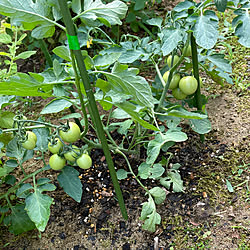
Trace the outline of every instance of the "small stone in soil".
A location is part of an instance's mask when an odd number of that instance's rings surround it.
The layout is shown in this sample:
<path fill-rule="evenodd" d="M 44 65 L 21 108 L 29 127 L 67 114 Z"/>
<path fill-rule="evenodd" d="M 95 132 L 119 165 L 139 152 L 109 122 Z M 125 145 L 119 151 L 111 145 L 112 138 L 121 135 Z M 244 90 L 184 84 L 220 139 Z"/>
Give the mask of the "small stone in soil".
<path fill-rule="evenodd" d="M 89 235 L 88 240 L 95 241 L 96 239 L 96 237 L 94 236 L 90 236 Z"/>
<path fill-rule="evenodd" d="M 61 234 L 60 232 L 58 236 L 62 239 L 65 239 L 66 237 L 65 233 L 63 231 Z"/>
<path fill-rule="evenodd" d="M 79 245 L 75 245 L 73 248 L 73 250 L 79 250 Z"/>
<path fill-rule="evenodd" d="M 129 243 L 125 243 L 122 248 L 122 250 L 130 250 L 131 248 L 130 249 L 130 244 Z"/>

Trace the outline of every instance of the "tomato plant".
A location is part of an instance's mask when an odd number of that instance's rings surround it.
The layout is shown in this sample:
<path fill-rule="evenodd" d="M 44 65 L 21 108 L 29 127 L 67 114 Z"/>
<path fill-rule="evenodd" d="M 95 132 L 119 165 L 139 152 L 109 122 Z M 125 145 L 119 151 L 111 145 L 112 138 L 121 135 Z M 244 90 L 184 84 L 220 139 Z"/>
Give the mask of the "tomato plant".
<path fill-rule="evenodd" d="M 69 122 L 69 126 L 59 131 L 59 134 L 60 136 L 65 142 L 72 143 L 80 139 L 81 133 L 79 126 L 75 123 L 73 122 Z"/>
<path fill-rule="evenodd" d="M 92 160 L 90 156 L 87 154 L 85 153 L 81 155 L 76 161 L 78 166 L 83 169 L 89 169 L 92 165 Z"/>
<path fill-rule="evenodd" d="M 52 198 L 42 192 L 56 189 L 48 178 L 35 180 L 36 175 L 49 169 L 45 161 L 44 156 L 48 149 L 55 154 L 51 156 L 49 165 L 54 169 L 61 170 L 57 177 L 60 186 L 77 202 L 81 201 L 82 185 L 78 177 L 79 173 L 73 166 L 65 166 L 66 160 L 60 155 L 70 155 L 72 160 L 78 151 L 71 143 L 84 143 L 80 151 L 102 148 L 107 162 L 123 217 L 127 216 L 121 190 L 117 178 L 122 179 L 131 174 L 145 190 L 148 200 L 143 204 L 140 219 L 144 221 L 143 229 L 153 232 L 161 221 L 160 215 L 156 212 L 157 206 L 165 200 L 166 196 L 165 188 L 173 188 L 173 192 L 183 192 L 183 183 L 178 172 L 178 165 L 168 170 L 168 164 L 158 160 L 174 143 L 186 141 L 188 137 L 180 125 L 180 118 L 186 119 L 194 131 L 202 135 L 208 133 L 212 128 L 205 111 L 206 97 L 201 95 L 197 80 L 201 70 L 221 84 L 225 81 L 233 83 L 230 75 L 232 68 L 228 60 L 216 47 L 217 42 L 221 37 L 218 32 L 219 20 L 216 8 L 223 13 L 227 7 L 236 11 L 233 23 L 240 44 L 249 48 L 248 23 L 248 3 L 244 1 L 203 1 L 201 5 L 195 1 L 185 1 L 178 4 L 173 10 L 166 13 L 164 20 L 160 18 L 147 19 L 147 24 L 144 28 L 150 36 L 139 37 L 131 34 L 123 34 L 116 39 L 119 43 L 115 43 L 108 33 L 109 28 L 117 28 L 127 15 L 128 6 L 122 0 L 111 1 L 107 4 L 100 1 L 89 0 L 84 9 L 74 1 L 68 5 L 65 0 L 58 1 L 58 6 L 53 3 L 44 5 L 42 1 L 28 1 L 24 7 L 16 1 L 0 0 L 0 14 L 7 16 L 11 19 L 11 23 L 20 24 L 24 30 L 31 30 L 31 37 L 46 42 L 57 30 L 59 39 L 52 51 L 45 51 L 49 67 L 40 73 L 17 73 L 14 62 L 18 59 L 27 59 L 35 51 L 26 51 L 16 57 L 15 52 L 17 45 L 8 34 L 1 36 L 1 42 L 11 47 L 11 52 L 8 71 L 4 69 L 0 84 L 0 95 L 8 95 L 1 98 L 1 116 L 0 118 L 2 147 L 6 147 L 6 156 L 8 160 L 4 163 L 3 180 L 8 177 L 13 169 L 20 168 L 25 179 L 15 183 L 0 199 L 5 199 L 10 208 L 9 197 L 12 193 L 21 194 L 16 198 L 24 199 L 21 212 L 25 222 L 25 228 L 18 227 L 17 215 L 6 215 L 6 225 L 19 228 L 14 233 L 20 233 L 37 227 L 39 231 L 44 231 L 49 218 Z M 15 114 L 6 112 L 3 108 L 11 104 L 15 96 L 50 98 L 39 115 L 40 119 L 36 121 L 16 118 Z M 27 146 L 41 152 L 42 168 L 28 175 L 23 163 L 34 156 L 32 151 L 20 149 L 22 134 L 26 129 L 33 129 L 37 136 L 37 141 L 30 139 L 32 146 Z M 75 119 L 65 125 L 56 125 L 44 121 L 43 115 L 55 114 L 62 119 Z M 123 156 L 129 168 L 129 172 L 124 169 L 115 170 L 111 152 Z M 89 155 L 83 154 L 75 161 L 79 168 L 87 169 L 91 167 L 93 161 Z M 150 79 L 151 83 L 138 72 L 148 66 L 155 69 L 155 79 Z M 129 155 L 141 159 L 140 147 L 146 150 L 144 161 L 137 167 L 130 165 Z M 156 186 L 149 190 L 140 182 L 140 178 L 153 179 Z M 131 1 L 134 10 L 144 8 L 146 1 Z M 176 104 L 168 93 L 169 87 L 177 100 L 184 100 L 182 104 Z M 62 142 L 56 139 L 57 143 L 48 145 L 48 138 L 55 137 L 61 138 Z M 116 133 L 122 138 L 119 142 L 112 135 Z M 190 53 L 191 44 L 192 59 L 183 57 Z M 67 116 L 61 115 L 61 111 L 71 111 Z M 42 215 L 40 207 L 46 207 L 46 212 Z M 82 132 L 77 124 L 85 124 Z M 33 178 L 33 183 L 25 182 L 28 178 Z M 99 112 L 102 107 L 105 111 L 101 117 Z M 176 117 L 174 125 L 168 122 Z M 196 108 L 197 112 L 192 112 L 190 108 Z M 95 50 L 90 50 L 90 46 L 95 46 Z M 5 122 L 6 117 L 13 122 Z M 187 100 L 183 99 L 195 93 Z M 71 12 L 64 12 L 69 7 Z M 66 16 L 72 13 L 74 17 Z M 180 74 L 186 76 L 180 79 Z M 13 135 L 7 138 L 11 131 Z M 37 200 L 37 193 L 41 199 Z M 159 126 L 164 122 L 165 126 Z"/>
<path fill-rule="evenodd" d="M 181 78 L 179 83 L 179 87 L 182 92 L 187 95 L 191 95 L 191 94 L 195 93 L 196 89 L 197 91 L 198 84 L 197 80 L 192 76 L 188 76 Z"/>

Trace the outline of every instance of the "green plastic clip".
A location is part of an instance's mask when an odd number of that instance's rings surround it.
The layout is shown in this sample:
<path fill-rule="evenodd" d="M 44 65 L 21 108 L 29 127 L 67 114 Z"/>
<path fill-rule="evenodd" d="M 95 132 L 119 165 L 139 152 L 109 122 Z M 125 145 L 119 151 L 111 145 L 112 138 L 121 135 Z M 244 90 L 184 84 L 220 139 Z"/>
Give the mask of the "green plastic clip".
<path fill-rule="evenodd" d="M 67 34 L 68 41 L 69 45 L 69 48 L 72 50 L 78 50 L 80 49 L 79 40 L 78 42 L 78 37 L 76 36 L 72 36 Z"/>

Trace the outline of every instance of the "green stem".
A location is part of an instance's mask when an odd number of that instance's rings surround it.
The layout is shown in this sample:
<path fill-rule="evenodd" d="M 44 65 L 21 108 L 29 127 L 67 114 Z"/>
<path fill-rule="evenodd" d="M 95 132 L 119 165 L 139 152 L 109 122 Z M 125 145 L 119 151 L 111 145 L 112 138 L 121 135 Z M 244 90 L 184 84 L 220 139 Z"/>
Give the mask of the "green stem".
<path fill-rule="evenodd" d="M 128 217 L 123 197 L 117 177 L 112 158 L 106 138 L 105 134 L 100 117 L 99 113 L 94 96 L 94 94 L 90 84 L 90 82 L 81 51 L 80 49 L 74 49 L 73 52 L 75 56 L 78 68 L 84 85 L 91 110 L 92 116 L 97 130 L 97 134 L 101 142 L 108 166 L 110 174 L 114 187 L 118 200 L 123 218 L 127 220 Z M 67 31 L 68 35 L 73 36 L 77 38 L 77 36 L 70 12 L 68 8 L 66 0 L 58 0 L 60 8 Z"/>
<path fill-rule="evenodd" d="M 39 169 L 36 171 L 30 174 L 25 177 L 19 182 L 14 186 L 10 188 L 9 188 L 7 192 L 1 196 L 0 195 L 0 200 L 4 198 L 6 198 L 6 196 L 7 196 L 11 193 L 15 191 L 15 189 L 28 179 L 34 176 L 43 171 L 44 171 L 44 168 L 40 168 L 42 169 Z"/>
<path fill-rule="evenodd" d="M 84 119 L 84 130 L 81 134 L 81 137 L 84 137 L 86 134 L 88 130 L 88 121 L 87 114 L 83 98 L 82 91 L 81 93 L 80 81 L 79 76 L 77 71 L 77 67 L 75 62 L 75 58 L 74 54 L 71 49 L 71 51 L 70 52 L 72 60 L 72 65 L 75 75 L 75 84 L 77 88 L 77 90 L 79 97 L 81 105 L 81 109 L 83 113 Z M 81 124 L 80 123 L 80 128 L 82 128 Z"/>
<path fill-rule="evenodd" d="M 139 21 L 136 23 L 147 32 L 152 38 L 153 39 L 155 40 L 156 38 L 154 34 L 141 22 Z"/>
<path fill-rule="evenodd" d="M 43 39 L 39 39 L 38 42 L 39 40 L 40 47 L 42 51 L 43 52 L 47 62 L 48 62 L 49 67 L 53 67 L 53 62 L 50 54 L 49 53 L 47 46 Z"/>
<path fill-rule="evenodd" d="M 128 160 L 128 159 L 124 153 L 118 150 L 116 150 L 116 153 L 118 153 L 123 156 L 128 166 L 131 173 L 134 177 L 136 180 L 145 191 L 151 196 L 151 195 L 148 189 L 143 185 L 139 179 L 135 174 L 136 173 L 134 173 L 129 161 Z"/>
<path fill-rule="evenodd" d="M 191 45 L 192 53 L 193 71 L 194 77 L 195 77 L 198 83 L 198 85 L 197 89 L 195 93 L 195 98 L 197 105 L 197 109 L 198 111 L 202 111 L 202 102 L 201 91 L 200 84 L 199 73 L 198 58 L 197 51 L 197 47 L 196 43 L 195 38 L 193 35 L 193 33 L 191 33 Z M 205 138 L 205 136 L 201 134 L 200 137 L 201 141 L 204 142 Z"/>

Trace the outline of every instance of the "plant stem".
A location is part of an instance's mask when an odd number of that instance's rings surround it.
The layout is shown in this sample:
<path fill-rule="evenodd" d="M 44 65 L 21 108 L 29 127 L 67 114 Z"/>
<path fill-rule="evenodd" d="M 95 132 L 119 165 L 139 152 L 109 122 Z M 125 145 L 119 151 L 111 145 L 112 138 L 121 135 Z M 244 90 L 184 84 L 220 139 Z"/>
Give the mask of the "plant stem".
<path fill-rule="evenodd" d="M 141 22 L 139 21 L 137 21 L 137 24 L 147 32 L 152 38 L 153 39 L 155 40 L 156 38 L 154 34 Z"/>
<path fill-rule="evenodd" d="M 49 67 L 53 67 L 53 62 L 50 54 L 49 53 L 47 46 L 43 39 L 39 39 L 38 42 L 39 40 L 40 47 L 42 51 L 43 52 L 47 62 L 48 62 Z"/>
<path fill-rule="evenodd" d="M 108 166 L 114 187 L 118 200 L 123 218 L 127 220 L 128 217 L 124 201 L 118 180 L 109 148 L 105 135 L 105 134 L 100 117 L 99 113 L 94 96 L 94 94 L 90 84 L 90 82 L 81 51 L 81 50 L 77 48 L 72 51 L 74 53 L 79 71 L 84 85 L 91 110 L 92 116 L 97 130 L 97 134 L 101 142 L 103 150 Z M 77 34 L 74 26 L 70 12 L 68 8 L 66 0 L 58 0 L 60 8 L 67 31 L 68 35 L 72 36 L 77 38 Z"/>

